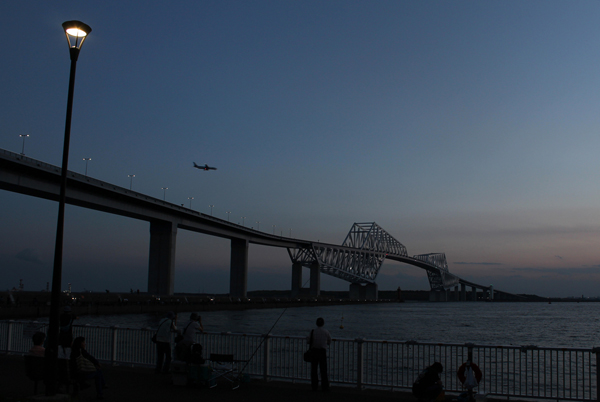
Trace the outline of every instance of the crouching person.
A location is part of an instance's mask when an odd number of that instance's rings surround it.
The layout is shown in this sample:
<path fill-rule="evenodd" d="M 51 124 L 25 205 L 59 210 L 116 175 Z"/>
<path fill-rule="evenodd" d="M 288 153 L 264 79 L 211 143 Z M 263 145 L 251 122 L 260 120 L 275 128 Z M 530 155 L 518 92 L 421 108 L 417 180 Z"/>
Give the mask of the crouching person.
<path fill-rule="evenodd" d="M 441 379 L 440 379 L 439 374 L 443 372 L 443 367 L 441 363 L 436 362 L 429 366 L 422 371 L 413 385 L 412 390 L 413 395 L 417 398 L 419 402 L 423 402 L 442 401 L 445 396 Z"/>

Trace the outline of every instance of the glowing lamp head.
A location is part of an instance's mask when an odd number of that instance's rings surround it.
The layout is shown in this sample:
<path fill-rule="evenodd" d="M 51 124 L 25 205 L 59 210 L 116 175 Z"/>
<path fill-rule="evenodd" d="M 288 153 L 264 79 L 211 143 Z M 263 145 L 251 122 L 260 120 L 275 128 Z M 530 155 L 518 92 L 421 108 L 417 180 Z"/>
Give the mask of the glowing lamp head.
<path fill-rule="evenodd" d="M 62 24 L 68 43 L 70 49 L 75 49 L 80 50 L 85 39 L 92 30 L 91 27 L 86 24 L 79 21 L 67 21 Z"/>

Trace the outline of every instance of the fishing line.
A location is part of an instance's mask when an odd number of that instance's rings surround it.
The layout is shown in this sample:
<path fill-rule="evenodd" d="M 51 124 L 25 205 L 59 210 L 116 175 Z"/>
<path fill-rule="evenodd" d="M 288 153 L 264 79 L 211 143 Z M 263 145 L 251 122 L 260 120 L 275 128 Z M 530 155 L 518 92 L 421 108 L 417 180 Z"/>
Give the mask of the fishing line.
<path fill-rule="evenodd" d="M 238 375 L 238 380 L 240 379 L 243 373 L 243 372 L 252 360 L 267 338 L 270 333 L 285 313 L 289 307 L 289 306 L 284 309 L 280 315 L 269 330 L 263 337 L 263 338 L 256 349 L 255 350 L 250 357 L 246 362 L 246 363 L 240 371 Z M 310 281 L 310 277 L 302 286 L 302 288 Z"/>

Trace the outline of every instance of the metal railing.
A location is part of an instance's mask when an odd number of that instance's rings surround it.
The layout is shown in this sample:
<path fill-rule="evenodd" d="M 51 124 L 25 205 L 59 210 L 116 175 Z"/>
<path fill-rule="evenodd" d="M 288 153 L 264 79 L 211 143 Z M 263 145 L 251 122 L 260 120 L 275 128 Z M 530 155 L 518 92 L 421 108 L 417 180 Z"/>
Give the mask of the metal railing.
<path fill-rule="evenodd" d="M 444 368 L 442 379 L 447 392 L 464 392 L 456 372 L 470 355 L 484 374 L 477 390 L 478 394 L 525 398 L 583 401 L 598 401 L 598 349 L 576 348 L 548 348 L 533 346 L 499 346 L 464 344 L 339 339 L 334 339 L 328 351 L 328 368 L 331 382 L 343 385 L 394 390 L 409 389 L 421 370 L 435 361 L 441 362 Z M 245 374 L 257 378 L 307 382 L 311 380 L 309 365 L 303 361 L 303 353 L 307 347 L 307 338 L 301 337 L 212 332 L 197 335 L 196 341 L 202 344 L 205 358 L 212 353 L 233 354 Z M 154 329 L 135 329 L 115 327 L 74 326 L 74 336 L 85 336 L 88 351 L 100 360 L 115 364 L 152 367 L 156 360 L 156 349 L 151 340 Z M 37 330 L 46 331 L 45 323 L 2 321 L 0 325 L 0 353 L 25 354 L 31 346 L 31 332 Z"/>

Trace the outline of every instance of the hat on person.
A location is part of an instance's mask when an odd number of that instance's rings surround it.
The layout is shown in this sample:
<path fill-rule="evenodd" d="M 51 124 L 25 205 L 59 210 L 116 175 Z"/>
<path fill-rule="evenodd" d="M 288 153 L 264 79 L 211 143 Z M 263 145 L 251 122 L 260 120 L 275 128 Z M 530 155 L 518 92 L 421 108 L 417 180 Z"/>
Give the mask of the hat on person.
<path fill-rule="evenodd" d="M 175 317 L 175 313 L 173 311 L 169 311 L 167 314 L 167 318 L 170 319 L 174 319 Z"/>
<path fill-rule="evenodd" d="M 65 312 L 70 312 L 72 311 L 70 306 L 65 306 L 63 310 Z"/>
<path fill-rule="evenodd" d="M 194 312 L 190 314 L 190 321 L 194 321 L 198 319 L 198 314 L 195 312 Z"/>

